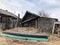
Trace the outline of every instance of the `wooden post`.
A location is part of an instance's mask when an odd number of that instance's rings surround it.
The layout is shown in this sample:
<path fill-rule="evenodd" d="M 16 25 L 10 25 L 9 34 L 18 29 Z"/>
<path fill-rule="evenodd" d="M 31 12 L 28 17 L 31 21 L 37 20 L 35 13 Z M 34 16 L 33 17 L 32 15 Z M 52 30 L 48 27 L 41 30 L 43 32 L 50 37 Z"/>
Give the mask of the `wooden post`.
<path fill-rule="evenodd" d="M 60 26 L 59 24 L 58 33 L 58 37 L 60 37 Z"/>
<path fill-rule="evenodd" d="M 55 24 L 55 22 L 53 25 L 52 34 L 54 34 Z"/>
<path fill-rule="evenodd" d="M 59 28 L 58 30 L 58 37 L 59 35 Z"/>
<path fill-rule="evenodd" d="M 36 19 L 35 23 L 37 29 L 38 27 L 38 21 Z"/>

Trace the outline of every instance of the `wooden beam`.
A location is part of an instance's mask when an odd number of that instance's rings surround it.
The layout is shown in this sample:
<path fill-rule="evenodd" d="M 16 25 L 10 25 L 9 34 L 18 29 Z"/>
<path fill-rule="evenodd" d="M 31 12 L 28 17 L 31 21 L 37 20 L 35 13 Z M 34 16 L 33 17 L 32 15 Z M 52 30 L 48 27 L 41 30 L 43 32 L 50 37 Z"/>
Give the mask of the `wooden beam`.
<path fill-rule="evenodd" d="M 52 32 L 52 34 L 54 34 L 55 26 L 56 24 L 60 24 L 60 22 L 54 22 Z"/>
<path fill-rule="evenodd" d="M 55 24 L 55 22 L 53 25 L 52 34 L 54 34 Z"/>
<path fill-rule="evenodd" d="M 6 34 L 17 35 L 24 35 L 27 36 L 25 35 L 30 36 L 48 36 L 48 34 L 44 33 L 36 33 L 24 32 L 2 32 Z"/>
<path fill-rule="evenodd" d="M 56 24 L 60 24 L 60 22 L 53 22 Z"/>
<path fill-rule="evenodd" d="M 30 21 L 36 18 L 35 16 L 35 18 L 31 18 L 22 22 L 23 23 Z"/>

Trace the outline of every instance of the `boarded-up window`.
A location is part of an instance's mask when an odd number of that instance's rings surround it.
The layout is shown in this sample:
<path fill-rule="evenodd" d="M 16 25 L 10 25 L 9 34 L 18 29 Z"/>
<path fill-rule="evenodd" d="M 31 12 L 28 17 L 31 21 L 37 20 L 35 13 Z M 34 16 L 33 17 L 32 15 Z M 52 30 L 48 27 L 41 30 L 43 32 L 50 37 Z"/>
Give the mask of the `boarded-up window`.
<path fill-rule="evenodd" d="M 6 17 L 2 17 L 2 22 L 6 22 Z"/>

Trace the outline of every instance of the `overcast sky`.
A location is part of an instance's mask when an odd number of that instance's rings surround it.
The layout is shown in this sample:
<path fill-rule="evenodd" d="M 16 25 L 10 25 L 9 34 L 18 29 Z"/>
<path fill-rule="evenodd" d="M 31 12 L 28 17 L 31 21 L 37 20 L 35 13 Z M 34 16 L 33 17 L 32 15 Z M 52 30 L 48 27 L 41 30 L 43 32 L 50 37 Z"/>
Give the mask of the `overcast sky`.
<path fill-rule="evenodd" d="M 33 13 L 39 14 L 37 13 L 42 10 L 43 10 L 47 13 L 48 13 L 50 17 L 54 18 L 58 18 L 59 20 L 60 16 L 60 0 L 0 0 L 0 8 L 6 10 L 7 10 L 16 14 L 16 16 L 19 12 L 20 14 L 21 19 L 24 15 L 26 11 L 27 10 Z"/>

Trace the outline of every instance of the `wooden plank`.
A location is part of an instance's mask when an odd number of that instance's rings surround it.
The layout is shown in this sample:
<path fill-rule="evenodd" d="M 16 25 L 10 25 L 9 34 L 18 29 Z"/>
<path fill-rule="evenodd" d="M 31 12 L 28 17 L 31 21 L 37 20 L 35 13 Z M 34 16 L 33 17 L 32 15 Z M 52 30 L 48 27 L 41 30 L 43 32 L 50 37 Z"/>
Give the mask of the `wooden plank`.
<path fill-rule="evenodd" d="M 2 32 L 5 33 L 9 34 L 8 33 L 10 34 L 13 34 L 22 35 L 20 34 L 25 35 L 29 35 L 40 36 L 48 36 L 48 34 L 44 33 L 35 33 L 23 32 Z"/>

